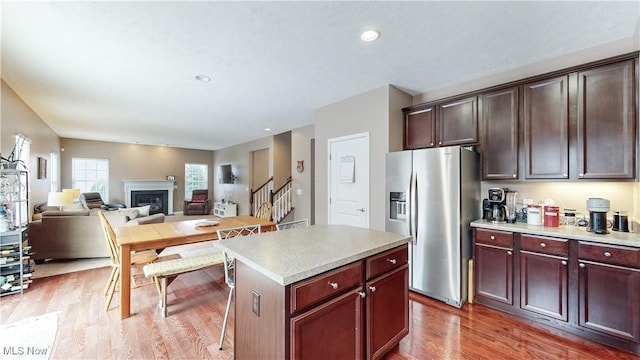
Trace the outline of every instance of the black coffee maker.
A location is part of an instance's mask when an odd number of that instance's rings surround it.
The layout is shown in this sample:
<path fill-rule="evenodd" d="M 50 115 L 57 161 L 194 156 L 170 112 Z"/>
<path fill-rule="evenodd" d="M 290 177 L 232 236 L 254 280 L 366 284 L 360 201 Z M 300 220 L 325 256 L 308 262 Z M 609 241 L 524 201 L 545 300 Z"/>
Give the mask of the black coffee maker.
<path fill-rule="evenodd" d="M 506 202 L 505 195 L 508 189 L 504 188 L 490 188 L 488 191 L 488 198 L 483 199 L 483 219 L 487 221 L 496 222 L 505 222 L 506 218 Z"/>

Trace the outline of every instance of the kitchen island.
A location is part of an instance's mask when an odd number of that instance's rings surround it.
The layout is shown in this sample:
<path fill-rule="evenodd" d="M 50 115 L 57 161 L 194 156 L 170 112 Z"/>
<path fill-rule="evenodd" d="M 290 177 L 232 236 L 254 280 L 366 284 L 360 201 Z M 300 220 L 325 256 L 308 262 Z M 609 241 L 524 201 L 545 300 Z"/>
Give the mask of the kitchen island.
<path fill-rule="evenodd" d="M 379 358 L 398 343 L 408 332 L 408 236 L 387 232 L 341 225 L 315 225 L 308 228 L 292 229 L 218 241 L 216 246 L 236 258 L 235 321 L 234 347 L 236 359 L 261 358 L 277 359 L 314 358 Z"/>

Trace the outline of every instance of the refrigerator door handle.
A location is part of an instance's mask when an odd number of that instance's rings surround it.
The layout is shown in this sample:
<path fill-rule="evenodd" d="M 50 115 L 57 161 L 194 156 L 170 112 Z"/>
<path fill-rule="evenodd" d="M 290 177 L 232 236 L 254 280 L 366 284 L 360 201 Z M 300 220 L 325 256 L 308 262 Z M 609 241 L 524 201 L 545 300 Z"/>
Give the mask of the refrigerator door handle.
<path fill-rule="evenodd" d="M 410 221 L 410 227 L 409 232 L 412 236 L 414 245 L 417 245 L 417 221 L 418 217 L 417 210 L 417 193 L 416 195 L 417 187 L 417 176 L 416 172 L 412 172 L 410 179 L 409 197 L 410 201 L 409 207 L 410 211 L 409 217 Z"/>

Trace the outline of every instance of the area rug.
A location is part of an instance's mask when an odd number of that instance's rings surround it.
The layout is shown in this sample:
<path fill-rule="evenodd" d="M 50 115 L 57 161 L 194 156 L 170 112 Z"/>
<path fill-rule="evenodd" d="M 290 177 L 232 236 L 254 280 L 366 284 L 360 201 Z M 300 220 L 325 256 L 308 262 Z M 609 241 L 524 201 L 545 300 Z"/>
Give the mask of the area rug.
<path fill-rule="evenodd" d="M 58 316 L 60 312 L 54 312 L 43 315 L 29 318 L 10 324 L 0 326 L 0 345 L 2 353 L 2 359 L 27 359 L 32 360 L 49 359 L 52 354 L 58 327 Z"/>
<path fill-rule="evenodd" d="M 33 276 L 34 279 L 64 274 L 98 268 L 108 266 L 110 265 L 110 260 L 107 256 L 106 258 L 69 259 L 49 260 L 42 264 L 37 264 L 34 269 Z"/>

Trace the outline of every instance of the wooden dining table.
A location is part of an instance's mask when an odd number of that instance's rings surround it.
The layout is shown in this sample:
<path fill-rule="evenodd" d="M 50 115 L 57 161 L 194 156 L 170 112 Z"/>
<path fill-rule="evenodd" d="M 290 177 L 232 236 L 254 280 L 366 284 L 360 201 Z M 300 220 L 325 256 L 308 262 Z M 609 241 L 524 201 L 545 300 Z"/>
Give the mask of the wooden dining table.
<path fill-rule="evenodd" d="M 226 229 L 257 224 L 261 225 L 261 231 L 275 231 L 275 222 L 251 216 L 236 216 L 212 219 L 200 219 L 129 226 L 122 226 L 115 230 L 118 244 L 120 248 L 120 318 L 124 319 L 130 317 L 131 277 L 131 251 L 137 251 L 155 249 L 162 249 L 167 247 L 213 240 L 217 240 L 217 230 Z M 210 221 L 219 222 L 212 227 Z M 208 226 L 198 226 L 203 223 Z"/>

